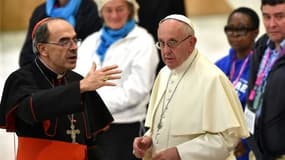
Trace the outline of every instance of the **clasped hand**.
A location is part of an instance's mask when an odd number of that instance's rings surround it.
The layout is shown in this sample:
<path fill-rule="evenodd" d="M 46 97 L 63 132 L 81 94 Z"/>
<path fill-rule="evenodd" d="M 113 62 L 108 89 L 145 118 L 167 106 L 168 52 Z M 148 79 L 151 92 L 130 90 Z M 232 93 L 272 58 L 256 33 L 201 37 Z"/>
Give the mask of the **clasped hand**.
<path fill-rule="evenodd" d="M 143 158 L 145 155 L 148 149 L 150 149 L 152 145 L 152 140 L 150 137 L 146 136 L 141 136 L 143 137 L 137 137 L 134 139 L 133 146 L 133 154 L 138 158 Z M 178 151 L 176 147 L 173 147 L 166 149 L 156 153 L 152 153 L 152 160 L 181 160 L 180 156 L 179 155 Z"/>

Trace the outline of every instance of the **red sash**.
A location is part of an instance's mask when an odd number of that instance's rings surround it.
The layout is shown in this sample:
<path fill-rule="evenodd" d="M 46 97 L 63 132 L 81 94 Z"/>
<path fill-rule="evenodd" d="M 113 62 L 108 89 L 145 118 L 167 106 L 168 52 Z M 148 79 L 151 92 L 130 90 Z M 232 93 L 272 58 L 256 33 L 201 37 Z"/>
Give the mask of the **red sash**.
<path fill-rule="evenodd" d="M 86 146 L 81 144 L 71 143 L 59 141 L 43 139 L 26 137 L 18 137 L 18 143 L 17 160 L 87 160 L 87 148 Z"/>

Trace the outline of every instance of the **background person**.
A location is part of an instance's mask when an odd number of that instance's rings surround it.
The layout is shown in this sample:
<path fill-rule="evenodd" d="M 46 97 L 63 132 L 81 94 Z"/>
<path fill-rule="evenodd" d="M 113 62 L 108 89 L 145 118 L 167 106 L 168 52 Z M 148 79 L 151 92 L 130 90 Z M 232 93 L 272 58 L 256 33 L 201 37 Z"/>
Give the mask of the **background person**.
<path fill-rule="evenodd" d="M 229 51 L 229 54 L 219 60 L 215 63 L 226 75 L 230 80 L 234 86 L 237 93 L 241 102 L 243 109 L 244 109 L 246 101 L 247 96 L 248 82 L 248 78 L 250 67 L 250 56 L 252 55 L 255 42 L 255 40 L 259 32 L 259 18 L 256 12 L 250 8 L 244 7 L 239 7 L 231 12 L 228 18 L 227 23 L 224 29 L 229 43 L 231 47 Z M 237 160 L 248 160 L 249 158 L 250 149 L 245 139 L 240 142 L 236 148 L 235 153 Z"/>
<path fill-rule="evenodd" d="M 282 143 L 285 132 L 285 100 L 283 94 L 285 87 L 284 78 L 285 69 L 284 65 L 285 41 L 285 0 L 261 0 L 261 9 L 263 22 L 266 32 L 267 33 L 257 41 L 253 56 L 251 61 L 249 82 L 248 93 L 249 91 L 247 105 L 245 114 L 247 115 L 248 123 L 252 136 L 248 141 L 251 148 L 254 152 L 257 160 L 277 160 L 284 159 L 285 149 L 285 144 Z"/>

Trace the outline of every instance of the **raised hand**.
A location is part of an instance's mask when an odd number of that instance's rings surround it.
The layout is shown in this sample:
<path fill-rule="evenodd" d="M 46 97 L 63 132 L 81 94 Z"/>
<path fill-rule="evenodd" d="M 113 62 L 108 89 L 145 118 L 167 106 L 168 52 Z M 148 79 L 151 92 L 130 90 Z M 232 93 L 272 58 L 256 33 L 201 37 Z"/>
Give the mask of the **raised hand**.
<path fill-rule="evenodd" d="M 96 65 L 94 62 L 90 70 L 86 76 L 80 82 L 80 92 L 82 93 L 88 91 L 94 91 L 99 88 L 105 86 L 115 86 L 116 84 L 108 80 L 113 80 L 122 78 L 121 77 L 120 74 L 122 71 L 118 69 L 118 65 L 116 65 L 106 66 L 100 69 L 96 70 Z"/>

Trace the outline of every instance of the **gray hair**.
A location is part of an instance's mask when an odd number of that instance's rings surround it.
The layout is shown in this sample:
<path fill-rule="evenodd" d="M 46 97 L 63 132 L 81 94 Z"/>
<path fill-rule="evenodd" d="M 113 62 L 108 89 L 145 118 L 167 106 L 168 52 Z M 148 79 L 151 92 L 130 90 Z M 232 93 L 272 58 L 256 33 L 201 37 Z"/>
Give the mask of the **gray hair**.
<path fill-rule="evenodd" d="M 48 23 L 47 22 L 42 24 L 35 30 L 33 41 L 33 47 L 32 45 L 33 49 L 32 47 L 34 53 L 37 55 L 39 54 L 39 51 L 37 47 L 38 43 L 44 43 L 48 41 L 49 36 L 48 25 L 47 25 Z"/>

